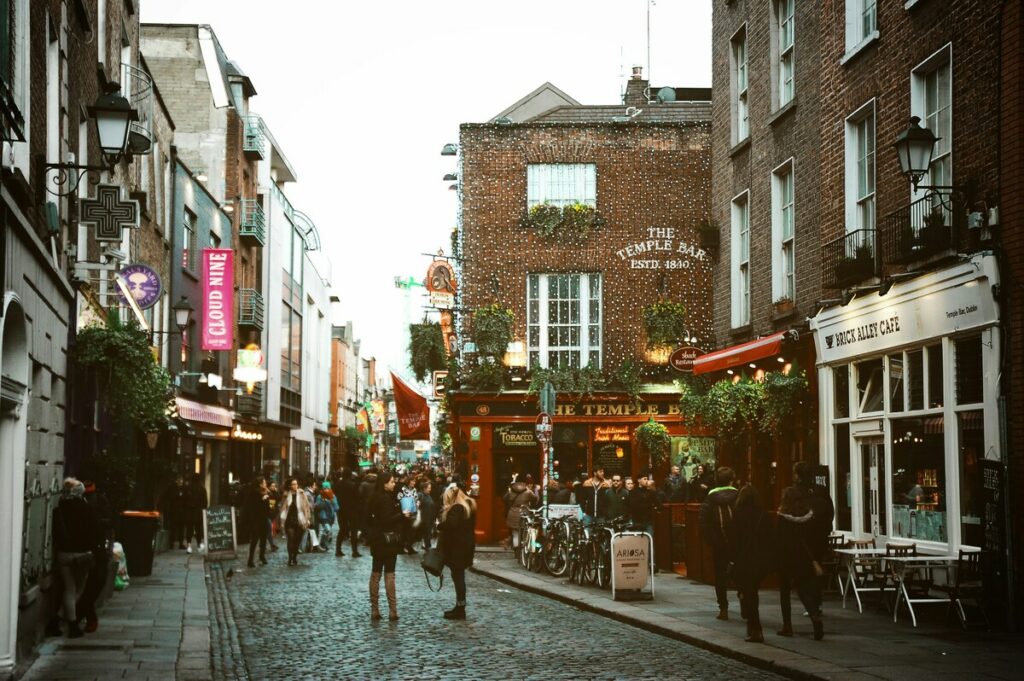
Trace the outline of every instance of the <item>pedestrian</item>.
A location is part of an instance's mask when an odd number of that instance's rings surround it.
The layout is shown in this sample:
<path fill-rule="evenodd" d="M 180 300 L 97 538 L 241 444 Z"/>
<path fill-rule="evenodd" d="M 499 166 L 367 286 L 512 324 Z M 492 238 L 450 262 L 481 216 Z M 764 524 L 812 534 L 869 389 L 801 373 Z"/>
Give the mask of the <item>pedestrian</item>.
<path fill-rule="evenodd" d="M 715 474 L 718 486 L 710 490 L 700 509 L 699 524 L 703 540 L 711 547 L 715 584 L 715 590 L 719 609 L 718 620 L 728 620 L 727 575 L 727 568 L 730 561 L 729 538 L 738 491 L 732 484 L 735 477 L 733 470 L 727 467 L 720 467 Z"/>
<path fill-rule="evenodd" d="M 774 546 L 771 523 L 755 487 L 747 485 L 738 493 L 730 535 L 730 544 L 733 548 L 731 575 L 738 588 L 741 606 L 746 618 L 746 642 L 764 642 L 759 615 L 758 589 L 761 581 L 773 568 L 773 552 Z"/>
<path fill-rule="evenodd" d="M 626 501 L 627 509 L 635 526 L 653 537 L 653 523 L 654 515 L 660 508 L 660 503 L 656 486 L 652 477 L 645 471 L 641 471 L 638 477 L 636 488 L 630 493 Z"/>
<path fill-rule="evenodd" d="M 407 520 L 403 528 L 404 550 L 407 554 L 418 554 L 413 544 L 418 536 L 422 518 L 419 512 L 419 492 L 417 488 L 417 478 L 411 474 L 404 480 L 398 496 L 402 510 Z"/>
<path fill-rule="evenodd" d="M 613 474 L 611 480 L 611 487 L 603 491 L 606 498 L 605 502 L 603 506 L 607 519 L 612 520 L 628 514 L 628 500 L 629 494 L 623 486 L 623 480 L 621 474 Z"/>
<path fill-rule="evenodd" d="M 571 491 L 569 487 L 558 480 L 553 479 L 549 488 L 549 503 L 554 504 L 571 504 Z"/>
<path fill-rule="evenodd" d="M 184 538 L 186 489 L 183 478 L 179 475 L 164 491 L 161 497 L 161 505 L 166 519 L 170 544 L 177 544 L 177 549 L 185 549 Z"/>
<path fill-rule="evenodd" d="M 288 566 L 297 565 L 297 556 L 299 552 L 299 545 L 311 524 L 311 507 L 304 491 L 300 489 L 298 480 L 294 477 L 289 480 L 287 489 L 281 502 L 280 521 L 284 527 L 287 539 L 288 561 Z"/>
<path fill-rule="evenodd" d="M 443 494 L 443 507 L 441 515 L 439 546 L 441 550 L 444 563 L 450 570 L 456 593 L 456 603 L 454 608 L 443 613 L 444 619 L 464 620 L 467 595 L 465 575 L 466 570 L 472 565 L 475 551 L 475 537 L 476 503 L 456 485 L 451 484 Z"/>
<path fill-rule="evenodd" d="M 271 496 L 264 477 L 258 476 L 253 482 L 244 499 L 243 513 L 249 532 L 249 554 L 247 566 L 255 569 L 254 558 L 257 543 L 259 546 L 259 560 L 262 565 L 266 565 L 267 530 L 266 526 L 267 520 L 272 512 L 270 504 Z"/>
<path fill-rule="evenodd" d="M 808 524 L 814 515 L 808 506 L 805 491 L 802 487 L 795 485 L 783 489 L 778 516 L 776 535 L 779 573 L 779 585 L 780 603 L 783 626 L 776 634 L 786 637 L 793 637 L 790 594 L 794 585 L 805 609 L 811 615 L 816 639 L 820 640 L 819 630 L 821 630 L 820 605 L 816 598 L 814 560 L 806 540 Z"/>
<path fill-rule="evenodd" d="M 581 488 L 577 493 L 576 499 L 583 513 L 583 521 L 584 525 L 590 525 L 594 519 L 602 516 L 604 501 L 602 497 L 603 490 L 610 488 L 610 484 L 605 478 L 605 470 L 601 465 L 594 469 L 591 477 L 583 481 Z"/>
<path fill-rule="evenodd" d="M 513 482 L 509 490 L 504 496 L 504 500 L 508 510 L 506 517 L 506 525 L 510 533 L 510 537 L 516 535 L 518 531 L 520 523 L 520 519 L 523 511 L 531 507 L 536 499 L 536 496 L 530 488 L 523 482 L 518 480 Z"/>
<path fill-rule="evenodd" d="M 88 573 L 85 586 L 76 605 L 76 612 L 79 617 L 84 617 L 86 622 L 84 630 L 87 634 L 95 632 L 98 627 L 98 618 L 95 608 L 95 603 L 104 587 L 108 576 L 107 569 L 109 563 L 108 540 L 110 533 L 110 507 L 106 497 L 91 480 L 83 480 L 84 490 L 83 498 L 93 510 L 97 521 L 98 535 L 92 550 L 93 556 L 93 564 Z"/>
<path fill-rule="evenodd" d="M 204 549 L 203 511 L 208 508 L 208 499 L 201 475 L 196 474 L 187 488 L 185 499 L 185 538 L 186 552 L 190 554 L 192 550 L 192 540 L 194 536 L 197 541 L 198 549 L 201 553 Z"/>
<path fill-rule="evenodd" d="M 390 621 L 398 620 L 395 574 L 397 555 L 402 550 L 405 517 L 395 491 L 396 481 L 391 473 L 383 472 L 376 476 L 376 484 L 368 503 L 367 526 L 371 544 L 372 564 L 369 585 L 369 595 L 371 607 L 371 620 L 381 620 L 379 606 L 379 582 L 383 572 Z"/>
<path fill-rule="evenodd" d="M 686 501 L 686 482 L 681 475 L 681 469 L 679 465 L 673 465 L 670 470 L 670 474 L 662 483 L 660 490 L 663 496 L 663 501 L 671 503 L 680 503 Z"/>
<path fill-rule="evenodd" d="M 76 638 L 83 636 L 76 610 L 76 604 L 85 587 L 89 572 L 94 564 L 93 550 L 101 536 L 95 513 L 84 498 L 85 487 L 79 480 L 70 477 L 64 480 L 61 498 L 52 513 L 52 540 L 62 584 L 62 598 L 63 616 L 67 625 L 67 637 Z"/>
<path fill-rule="evenodd" d="M 714 487 L 714 474 L 703 464 L 699 464 L 696 469 L 695 473 L 689 484 L 689 498 L 693 501 L 703 503 L 706 499 L 709 493 Z"/>
<path fill-rule="evenodd" d="M 420 486 L 420 493 L 419 502 L 421 519 L 420 534 L 422 541 L 422 546 L 425 551 L 431 548 L 434 531 L 437 518 L 437 507 L 431 494 L 433 487 L 433 483 L 427 478 Z"/>
<path fill-rule="evenodd" d="M 277 485 L 276 481 L 270 480 L 268 486 L 269 498 L 268 502 L 270 509 L 266 523 L 267 531 L 267 542 L 270 548 L 271 552 L 277 552 L 278 548 L 274 540 L 277 529 L 277 511 L 280 503 L 281 495 Z"/>
<path fill-rule="evenodd" d="M 816 610 L 810 610 L 816 641 L 824 637 L 823 623 L 821 619 L 822 611 L 822 570 L 821 566 L 828 551 L 828 537 L 832 530 L 835 513 L 835 505 L 826 487 L 814 483 L 814 470 L 811 464 L 805 461 L 794 463 L 793 473 L 796 485 L 801 488 L 808 507 L 813 516 L 805 525 L 804 538 L 812 558 L 813 580 L 813 598 L 817 605 Z"/>
<path fill-rule="evenodd" d="M 362 556 L 358 550 L 358 541 L 362 507 L 359 497 L 359 485 L 353 472 L 343 468 L 339 477 L 336 496 L 338 503 L 338 518 L 339 530 L 335 548 L 335 555 L 339 557 L 344 556 L 342 549 L 342 544 L 346 538 L 351 539 L 352 557 Z"/>
<path fill-rule="evenodd" d="M 358 493 L 360 508 L 360 530 L 363 535 L 363 544 L 370 546 L 368 525 L 369 511 L 369 504 L 375 490 L 378 471 L 376 468 L 371 467 L 363 477 L 358 486 Z"/>
<path fill-rule="evenodd" d="M 324 480 L 318 493 L 314 507 L 319 531 L 319 545 L 316 550 L 320 552 L 326 552 L 330 543 L 332 530 L 337 514 L 338 504 L 330 481 Z"/>

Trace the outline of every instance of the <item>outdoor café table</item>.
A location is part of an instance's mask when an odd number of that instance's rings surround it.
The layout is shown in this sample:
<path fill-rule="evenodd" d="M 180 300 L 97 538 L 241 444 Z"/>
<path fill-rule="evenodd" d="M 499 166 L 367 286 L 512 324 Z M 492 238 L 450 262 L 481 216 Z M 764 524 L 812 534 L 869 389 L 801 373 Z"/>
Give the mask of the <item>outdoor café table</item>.
<path fill-rule="evenodd" d="M 884 586 L 868 587 L 858 585 L 857 574 L 857 568 L 877 568 L 880 572 L 884 567 L 883 563 L 886 558 L 886 550 L 882 548 L 841 548 L 834 551 L 843 561 L 847 570 L 847 586 L 842 592 L 844 609 L 846 602 L 846 595 L 852 591 L 857 603 L 859 612 L 863 612 L 860 593 L 866 591 L 884 591 Z"/>
<path fill-rule="evenodd" d="M 916 617 L 913 607 L 913 603 L 949 603 L 949 596 L 940 598 L 931 597 L 926 594 L 922 597 L 911 598 L 906 586 L 906 579 L 908 574 L 918 571 L 940 569 L 947 570 L 956 565 L 959 557 L 955 555 L 919 555 L 915 556 L 885 557 L 886 566 L 891 572 L 896 585 L 897 595 L 896 602 L 893 608 L 893 619 L 896 623 L 900 601 L 905 602 L 912 618 L 913 626 L 916 627 Z"/>

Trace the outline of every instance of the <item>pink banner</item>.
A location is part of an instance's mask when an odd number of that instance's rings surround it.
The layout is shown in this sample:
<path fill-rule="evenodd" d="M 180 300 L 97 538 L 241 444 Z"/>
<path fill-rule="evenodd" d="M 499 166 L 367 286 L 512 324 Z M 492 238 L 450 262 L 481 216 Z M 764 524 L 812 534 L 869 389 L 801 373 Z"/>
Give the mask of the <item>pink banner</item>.
<path fill-rule="evenodd" d="M 233 251 L 229 249 L 208 249 L 203 249 L 202 283 L 203 309 L 202 350 L 227 351 L 231 350 L 233 342 Z"/>

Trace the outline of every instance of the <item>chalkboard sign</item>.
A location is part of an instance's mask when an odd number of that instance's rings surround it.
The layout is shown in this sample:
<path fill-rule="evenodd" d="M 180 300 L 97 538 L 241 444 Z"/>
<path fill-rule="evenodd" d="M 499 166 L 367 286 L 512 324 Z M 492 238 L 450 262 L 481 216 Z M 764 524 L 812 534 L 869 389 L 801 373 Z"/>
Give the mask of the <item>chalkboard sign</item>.
<path fill-rule="evenodd" d="M 235 557 L 237 547 L 235 509 L 228 505 L 215 505 L 204 511 L 204 526 L 207 550 L 207 558 L 231 558 Z"/>
<path fill-rule="evenodd" d="M 604 468 L 606 478 L 610 479 L 613 475 L 618 474 L 624 477 L 630 475 L 631 469 L 631 459 L 630 442 L 615 442 L 609 443 L 595 442 L 592 469 Z"/>

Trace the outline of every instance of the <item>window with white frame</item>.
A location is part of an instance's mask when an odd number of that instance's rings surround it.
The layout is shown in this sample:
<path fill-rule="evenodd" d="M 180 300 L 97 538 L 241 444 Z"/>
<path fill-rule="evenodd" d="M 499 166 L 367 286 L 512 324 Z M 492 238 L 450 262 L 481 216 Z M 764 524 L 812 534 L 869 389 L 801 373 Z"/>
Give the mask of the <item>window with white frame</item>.
<path fill-rule="evenodd" d="M 732 37 L 731 44 L 732 126 L 732 141 L 734 145 L 746 139 L 749 135 L 748 67 L 746 32 L 745 26 Z"/>
<path fill-rule="evenodd" d="M 877 0 L 846 0 L 845 6 L 846 36 L 846 49 L 848 53 L 854 50 L 862 43 L 875 36 L 878 30 L 877 21 Z"/>
<path fill-rule="evenodd" d="M 794 28 L 795 0 L 776 0 L 773 4 L 772 43 L 773 55 L 776 63 L 773 92 L 775 109 L 781 108 L 793 99 L 794 93 L 794 45 L 795 37 Z"/>
<path fill-rule="evenodd" d="M 592 163 L 528 164 L 527 169 L 527 208 L 546 203 L 561 207 L 578 203 L 592 206 L 596 206 L 596 165 Z"/>
<path fill-rule="evenodd" d="M 846 225 L 848 233 L 859 230 L 875 230 L 875 121 L 874 102 L 873 100 L 846 119 L 845 187 L 846 207 Z"/>
<path fill-rule="evenodd" d="M 601 273 L 566 274 L 560 273 L 541 274 L 528 274 L 527 289 L 527 316 L 529 365 L 543 368 L 592 366 L 598 369 L 601 365 L 602 316 Z"/>
<path fill-rule="evenodd" d="M 793 164 L 791 159 L 774 170 L 772 174 L 772 228 L 773 250 L 773 300 L 786 299 L 795 300 L 795 212 Z"/>
<path fill-rule="evenodd" d="M 927 128 L 938 138 L 928 172 L 922 180 L 922 184 L 944 186 L 952 184 L 952 84 L 951 45 L 947 44 L 914 69 L 911 78 L 911 112 L 921 119 L 921 125 Z"/>
<path fill-rule="evenodd" d="M 750 295 L 750 257 L 749 193 L 745 192 L 733 199 L 731 207 L 731 253 L 732 257 L 731 278 L 732 304 L 732 328 L 738 328 L 750 323 L 751 314 Z"/>

